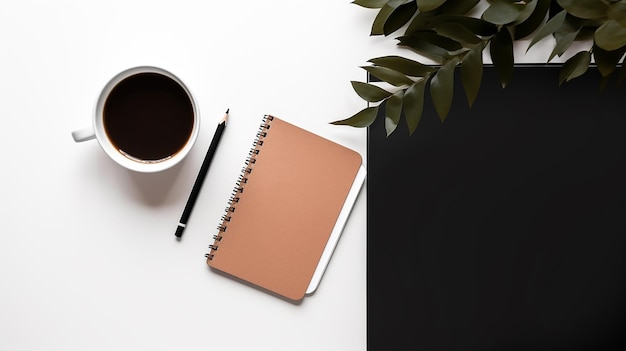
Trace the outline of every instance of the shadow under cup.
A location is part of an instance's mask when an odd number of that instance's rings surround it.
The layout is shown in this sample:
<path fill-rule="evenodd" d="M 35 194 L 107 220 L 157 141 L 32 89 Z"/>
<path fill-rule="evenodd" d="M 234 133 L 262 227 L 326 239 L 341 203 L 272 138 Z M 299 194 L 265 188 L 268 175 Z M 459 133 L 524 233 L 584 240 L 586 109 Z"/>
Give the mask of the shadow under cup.
<path fill-rule="evenodd" d="M 179 79 L 168 72 L 148 67 L 139 67 L 122 73 L 112 80 L 103 91 L 96 106 L 95 123 L 95 134 L 105 150 L 115 161 L 132 170 L 144 172 L 154 172 L 169 168 L 183 159 L 195 141 L 198 131 L 198 118 L 196 108 L 192 95 Z"/>

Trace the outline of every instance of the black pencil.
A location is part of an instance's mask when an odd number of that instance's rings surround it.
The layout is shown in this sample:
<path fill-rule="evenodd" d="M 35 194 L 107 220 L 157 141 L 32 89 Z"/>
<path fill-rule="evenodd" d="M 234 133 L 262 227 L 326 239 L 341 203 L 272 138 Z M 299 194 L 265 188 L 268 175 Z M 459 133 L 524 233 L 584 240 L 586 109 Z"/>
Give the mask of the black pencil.
<path fill-rule="evenodd" d="M 216 130 L 197 177 L 192 188 L 191 192 L 176 230 L 175 235 L 179 239 L 182 235 L 185 227 L 199 193 L 201 187 L 208 171 L 209 166 L 217 148 L 217 146 L 225 128 L 228 117 L 229 109 L 228 109 L 216 129 Z"/>

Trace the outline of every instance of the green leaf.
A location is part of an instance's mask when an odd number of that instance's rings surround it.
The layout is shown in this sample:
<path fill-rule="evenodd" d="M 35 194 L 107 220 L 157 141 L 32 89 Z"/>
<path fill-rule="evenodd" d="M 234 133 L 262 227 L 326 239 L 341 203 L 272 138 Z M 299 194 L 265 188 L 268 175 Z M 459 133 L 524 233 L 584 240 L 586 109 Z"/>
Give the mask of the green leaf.
<path fill-rule="evenodd" d="M 522 39 L 527 37 L 536 31 L 542 24 L 550 7 L 551 0 L 535 0 L 536 4 L 537 3 L 531 15 L 524 21 L 516 26 L 515 35 L 515 39 Z"/>
<path fill-rule="evenodd" d="M 371 59 L 368 61 L 376 65 L 384 67 L 389 68 L 402 73 L 409 76 L 418 77 L 422 77 L 432 72 L 435 69 L 431 66 L 425 65 L 416 61 L 408 59 L 403 57 L 397 56 L 386 56 Z"/>
<path fill-rule="evenodd" d="M 616 21 L 622 25 L 624 27 L 626 27 L 626 1 L 620 1 L 610 6 L 607 16 L 611 19 Z"/>
<path fill-rule="evenodd" d="M 346 119 L 337 121 L 331 122 L 331 124 L 336 125 L 348 125 L 354 127 L 367 127 L 371 125 L 375 120 L 377 116 L 379 106 L 372 107 L 368 107 L 360 111 L 354 115 Z"/>
<path fill-rule="evenodd" d="M 389 97 L 391 93 L 375 85 L 370 84 L 356 81 L 351 81 L 354 90 L 361 98 L 368 102 L 377 102 Z"/>
<path fill-rule="evenodd" d="M 596 19 L 604 17 L 607 15 L 608 7 L 609 6 L 600 0 L 557 0 L 558 5 L 572 15 L 584 19 Z"/>
<path fill-rule="evenodd" d="M 466 14 L 476 6 L 481 0 L 449 0 L 439 8 L 443 14 L 459 14 L 461 15 Z"/>
<path fill-rule="evenodd" d="M 513 47 L 513 42 L 512 37 L 509 31 L 506 27 L 503 27 L 493 39 L 490 44 L 490 55 L 503 88 L 508 84 L 512 77 L 513 73 L 514 60 Z"/>
<path fill-rule="evenodd" d="M 381 8 L 390 0 L 353 0 L 352 3 L 360 6 L 365 8 L 369 8 L 373 9 L 374 8 Z"/>
<path fill-rule="evenodd" d="M 435 61 L 440 63 L 449 59 L 451 56 L 447 50 L 439 46 L 434 45 L 426 41 L 420 39 L 413 36 L 404 36 L 398 38 L 399 42 L 398 45 L 405 46 L 412 49 L 419 54 L 429 58 Z"/>
<path fill-rule="evenodd" d="M 537 1 L 533 0 L 524 0 L 520 1 L 517 1 L 514 3 L 522 7 L 520 9 L 520 14 L 515 20 L 515 21 L 511 23 L 517 27 L 520 24 L 527 20 L 533 13 L 537 5 Z"/>
<path fill-rule="evenodd" d="M 403 99 L 403 109 L 407 123 L 410 135 L 413 134 L 420 122 L 422 116 L 424 104 L 424 99 L 425 87 L 427 80 L 423 79 L 415 83 L 405 91 Z"/>
<path fill-rule="evenodd" d="M 386 36 L 396 31 L 406 24 L 414 15 L 417 11 L 417 7 L 414 1 L 400 6 L 393 11 L 385 23 L 383 27 L 383 32 L 385 36 Z"/>
<path fill-rule="evenodd" d="M 414 81 L 405 75 L 397 71 L 393 70 L 389 68 L 376 66 L 366 66 L 362 68 L 369 72 L 372 75 L 392 85 L 396 86 L 411 85 Z"/>
<path fill-rule="evenodd" d="M 436 110 L 441 121 L 445 121 L 451 106 L 453 98 L 454 78 L 454 69 L 456 65 L 455 60 L 451 60 L 442 66 L 432 78 L 430 84 L 430 90 L 433 103 Z"/>
<path fill-rule="evenodd" d="M 481 42 L 482 40 L 462 25 L 458 23 L 454 22 L 447 22 L 439 25 L 435 28 L 436 32 L 440 35 L 451 39 L 461 43 L 476 44 Z"/>
<path fill-rule="evenodd" d="M 562 85 L 563 82 L 569 81 L 584 74 L 587 70 L 591 61 L 591 54 L 587 51 L 581 51 L 576 54 L 566 61 L 563 65 L 559 74 L 559 85 Z"/>
<path fill-rule="evenodd" d="M 432 12 L 420 12 L 412 19 L 405 32 L 405 35 L 410 35 L 416 32 L 432 29 L 432 25 L 429 23 L 429 19 L 433 17 L 438 11 Z"/>
<path fill-rule="evenodd" d="M 576 40 L 591 41 L 596 29 L 607 19 L 595 20 L 588 20 L 582 19 L 572 16 L 568 14 L 560 28 L 555 31 L 555 35 L 569 33 L 579 31 L 579 33 Z"/>
<path fill-rule="evenodd" d="M 548 59 L 548 62 L 552 60 L 557 55 L 560 57 L 571 45 L 574 41 L 578 33 L 579 32 L 575 32 L 562 35 L 556 35 L 555 37 L 556 43 Z"/>
<path fill-rule="evenodd" d="M 460 70 L 462 80 L 468 103 L 471 108 L 478 94 L 482 80 L 483 70 L 483 64 L 482 53 L 484 46 L 482 45 L 475 45 L 465 56 L 462 62 Z"/>
<path fill-rule="evenodd" d="M 438 34 L 433 30 L 426 30 L 412 33 L 409 37 L 440 47 L 449 51 L 461 50 L 463 46 L 458 42 L 449 38 L 447 38 Z M 406 36 L 400 38 L 406 38 Z"/>
<path fill-rule="evenodd" d="M 446 61 L 451 58 L 449 51 L 461 50 L 464 47 L 459 43 L 449 38 L 444 37 L 431 30 L 426 30 L 413 33 L 410 35 L 399 37 L 399 44 L 397 45 L 405 46 L 412 49 L 421 55 L 425 56 L 440 63 Z"/>
<path fill-rule="evenodd" d="M 371 30 L 370 35 L 374 36 L 379 35 L 384 35 L 384 27 L 385 23 L 394 10 L 384 5 L 378 12 L 373 22 Z"/>
<path fill-rule="evenodd" d="M 395 130 L 399 122 L 402 110 L 402 102 L 404 94 L 404 90 L 399 90 L 386 100 L 385 105 L 385 129 L 388 137 Z"/>
<path fill-rule="evenodd" d="M 380 9 L 375 18 L 372 26 L 371 35 L 385 35 L 384 28 L 385 24 L 389 18 L 398 7 L 407 3 L 413 0 L 390 0 Z"/>
<path fill-rule="evenodd" d="M 411 0 L 389 0 L 378 12 L 374 21 L 372 25 L 372 30 L 371 35 L 385 35 L 385 24 L 389 18 L 398 7 L 410 1 Z"/>
<path fill-rule="evenodd" d="M 565 20 L 567 13 L 564 9 L 557 14 L 549 20 L 540 28 L 531 41 L 526 51 L 528 51 L 531 47 L 544 38 L 552 34 L 561 27 Z"/>
<path fill-rule="evenodd" d="M 615 71 L 616 67 L 626 51 L 626 46 L 614 51 L 607 51 L 597 46 L 593 46 L 593 57 L 597 65 L 599 71 L 603 77 L 607 77 Z"/>
<path fill-rule="evenodd" d="M 446 2 L 446 0 L 416 0 L 417 4 L 418 7 L 420 11 L 425 12 L 432 11 L 436 9 Z"/>
<path fill-rule="evenodd" d="M 505 25 L 513 22 L 519 18 L 522 12 L 523 6 L 521 5 L 504 0 L 494 0 L 490 6 L 484 11 L 481 18 L 486 21 L 498 25 Z"/>
<path fill-rule="evenodd" d="M 621 26 L 619 23 L 613 20 L 609 20 L 597 29 L 594 36 L 594 41 L 597 46 L 605 50 L 610 51 L 616 50 L 620 48 L 626 44 L 626 28 Z"/>
<path fill-rule="evenodd" d="M 432 29 L 433 25 L 428 22 L 432 17 L 441 15 L 444 16 L 454 16 L 465 19 L 473 19 L 473 17 L 463 16 L 477 4 L 481 0 L 449 0 L 435 10 L 426 12 L 420 10 L 408 26 L 405 33 L 407 35 L 424 30 Z M 466 25 L 471 31 L 472 27 Z M 475 32 L 476 34 L 480 33 Z"/>
<path fill-rule="evenodd" d="M 480 36 L 489 36 L 493 35 L 498 32 L 497 26 L 484 20 L 478 18 L 470 17 L 459 15 L 442 15 L 438 16 L 433 16 L 425 20 L 432 27 L 436 28 L 442 24 L 449 23 L 457 23 L 462 25 L 473 33 Z"/>

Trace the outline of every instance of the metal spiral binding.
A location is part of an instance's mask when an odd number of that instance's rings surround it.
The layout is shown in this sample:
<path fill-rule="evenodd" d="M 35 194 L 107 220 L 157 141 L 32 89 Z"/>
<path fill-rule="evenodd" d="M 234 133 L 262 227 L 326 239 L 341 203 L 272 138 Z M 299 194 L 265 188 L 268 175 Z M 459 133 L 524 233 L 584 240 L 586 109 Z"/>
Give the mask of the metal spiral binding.
<path fill-rule="evenodd" d="M 251 149 L 249 151 L 243 167 L 234 187 L 228 202 L 229 203 L 225 210 L 225 213 L 221 216 L 221 221 L 217 228 L 219 233 L 213 236 L 214 242 L 209 246 L 210 252 L 204 255 L 209 260 L 213 260 L 219 245 L 223 238 L 223 233 L 227 232 L 228 222 L 230 222 L 235 211 L 237 203 L 241 200 L 241 194 L 244 192 L 245 184 L 248 183 L 249 178 L 253 171 L 257 158 L 261 151 L 264 141 L 268 134 L 273 117 L 269 115 L 265 115 L 262 120 L 262 122 L 257 133 Z"/>

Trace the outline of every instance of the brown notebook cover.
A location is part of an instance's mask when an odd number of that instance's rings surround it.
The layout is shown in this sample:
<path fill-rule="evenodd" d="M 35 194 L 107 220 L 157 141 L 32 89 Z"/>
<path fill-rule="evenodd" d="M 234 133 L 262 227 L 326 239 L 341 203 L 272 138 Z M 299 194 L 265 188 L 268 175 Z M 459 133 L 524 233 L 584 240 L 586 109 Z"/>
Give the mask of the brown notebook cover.
<path fill-rule="evenodd" d="M 292 301 L 303 299 L 344 204 L 362 165 L 362 158 L 357 152 L 273 116 L 266 115 L 263 119 L 249 156 L 236 185 L 214 241 L 207 256 L 207 263 L 210 267 Z"/>

